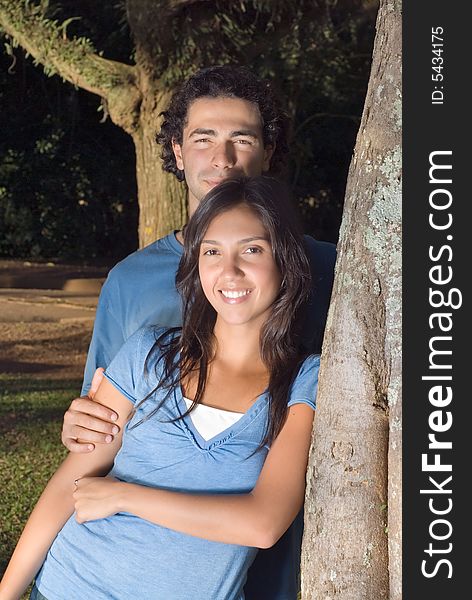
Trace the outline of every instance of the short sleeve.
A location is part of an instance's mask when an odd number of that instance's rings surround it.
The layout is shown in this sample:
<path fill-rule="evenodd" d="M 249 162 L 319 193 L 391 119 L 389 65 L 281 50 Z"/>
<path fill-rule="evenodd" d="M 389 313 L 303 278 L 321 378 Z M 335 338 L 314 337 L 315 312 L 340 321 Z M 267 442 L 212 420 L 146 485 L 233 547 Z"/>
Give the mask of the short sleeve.
<path fill-rule="evenodd" d="M 142 327 L 128 338 L 111 362 L 104 374 L 107 379 L 111 382 L 113 386 L 134 404 L 143 397 L 143 393 L 142 386 L 144 377 L 146 360 L 160 334 L 165 330 L 160 328 L 152 327 Z"/>
<path fill-rule="evenodd" d="M 114 281 L 110 274 L 102 287 L 97 306 L 92 338 L 89 348 L 84 372 L 84 376 L 81 395 L 86 395 L 89 391 L 95 370 L 99 367 L 106 368 L 125 342 L 125 336 L 121 325 L 114 315 L 112 308 L 112 299 L 119 296 L 113 289 Z"/>
<path fill-rule="evenodd" d="M 316 408 L 316 399 L 318 384 L 318 377 L 320 362 L 320 355 L 309 355 L 302 364 L 298 373 L 291 387 L 289 396 L 288 407 L 300 403 L 308 404 L 314 411 Z"/>

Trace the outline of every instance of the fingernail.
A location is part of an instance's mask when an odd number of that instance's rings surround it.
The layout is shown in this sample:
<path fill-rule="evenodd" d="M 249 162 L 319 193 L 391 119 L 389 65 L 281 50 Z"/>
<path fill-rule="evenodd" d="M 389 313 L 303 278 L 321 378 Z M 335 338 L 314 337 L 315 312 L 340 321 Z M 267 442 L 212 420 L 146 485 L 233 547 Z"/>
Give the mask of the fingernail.
<path fill-rule="evenodd" d="M 113 426 L 112 431 L 113 434 L 117 434 L 119 430 L 120 429 L 116 426 Z"/>
<path fill-rule="evenodd" d="M 110 443 L 113 439 L 114 438 L 110 435 L 107 435 L 105 439 L 106 443 Z"/>
<path fill-rule="evenodd" d="M 90 444 L 90 445 L 87 446 L 88 450 L 94 450 L 94 446 Z"/>
<path fill-rule="evenodd" d="M 118 417 L 117 416 L 117 415 L 113 413 L 111 416 L 111 420 L 114 421 L 116 421 Z"/>

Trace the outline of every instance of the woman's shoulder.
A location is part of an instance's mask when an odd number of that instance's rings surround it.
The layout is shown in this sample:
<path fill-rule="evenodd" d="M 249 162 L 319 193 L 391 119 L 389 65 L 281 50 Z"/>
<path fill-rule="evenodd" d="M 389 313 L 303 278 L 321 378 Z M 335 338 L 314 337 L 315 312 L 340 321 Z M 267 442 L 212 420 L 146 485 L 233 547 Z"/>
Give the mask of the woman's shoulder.
<path fill-rule="evenodd" d="M 318 377 L 320 362 L 320 354 L 311 354 L 304 359 L 293 382 L 290 390 L 288 406 L 298 403 L 305 403 L 309 405 L 314 409 L 316 408 L 316 398 L 318 383 Z"/>
<path fill-rule="evenodd" d="M 180 334 L 180 328 L 172 328 L 155 325 L 145 325 L 140 328 L 130 336 L 127 341 L 134 345 L 139 345 L 144 349 L 154 347 L 154 346 L 161 347 L 171 342 L 174 338 Z"/>
<path fill-rule="evenodd" d="M 136 349 L 140 362 L 145 360 L 147 364 L 153 363 L 157 363 L 162 356 L 176 338 L 180 336 L 180 328 L 173 328 L 157 326 L 143 326 L 131 337 L 135 337 L 133 345 Z"/>
<path fill-rule="evenodd" d="M 140 328 L 129 337 L 109 366 L 106 371 L 107 376 L 112 380 L 120 384 L 122 388 L 132 390 L 134 399 L 145 395 L 145 391 L 151 389 L 157 385 L 163 373 L 165 352 L 178 334 L 178 329 L 173 329 L 154 326 L 145 326 Z"/>
<path fill-rule="evenodd" d="M 312 372 L 319 369 L 320 363 L 320 354 L 311 354 L 306 357 L 302 363 L 298 372 L 297 377 L 304 377 L 308 375 L 306 374 Z"/>
<path fill-rule="evenodd" d="M 135 365 L 136 368 L 140 368 L 146 364 L 152 363 L 156 364 L 168 345 L 178 334 L 178 328 L 173 329 L 156 326 L 143 326 L 130 335 L 117 354 L 108 369 L 117 367 L 121 368 L 125 365 Z"/>

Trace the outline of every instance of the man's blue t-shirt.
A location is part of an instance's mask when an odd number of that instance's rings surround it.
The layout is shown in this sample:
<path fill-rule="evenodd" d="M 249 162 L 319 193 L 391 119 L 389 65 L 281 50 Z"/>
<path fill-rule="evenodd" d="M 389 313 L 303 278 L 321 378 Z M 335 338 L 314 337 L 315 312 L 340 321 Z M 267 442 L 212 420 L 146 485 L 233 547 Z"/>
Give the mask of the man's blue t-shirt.
<path fill-rule="evenodd" d="M 181 301 L 175 286 L 175 277 L 184 248 L 176 239 L 174 232 L 143 249 L 135 252 L 116 265 L 109 273 L 102 289 L 98 303 L 93 333 L 86 364 L 82 392 L 83 396 L 88 392 L 94 372 L 99 367 L 106 368 L 128 338 L 142 326 L 153 325 L 172 327 L 181 325 Z M 303 511 L 301 511 L 291 527 L 273 548 L 260 551 L 249 572 L 245 592 L 247 600 L 296 600 L 299 587 L 299 570 L 303 522 Z M 307 352 L 316 354 L 321 351 L 321 345 L 333 283 L 336 252 L 334 244 L 318 241 L 309 236 L 304 236 L 305 248 L 309 259 L 312 277 L 312 295 L 306 307 L 303 331 Z"/>
<path fill-rule="evenodd" d="M 73 514 L 53 542 L 36 582 L 37 587 L 48 600 L 81 598 L 97 600 L 121 600 L 130 599 L 155 600 L 243 600 L 247 570 L 257 554 L 257 548 L 209 541 L 162 527 L 128 513 L 119 514 L 78 525 Z M 149 395 L 159 382 L 163 367 L 155 341 L 165 330 L 146 326 L 131 336 L 109 366 L 105 374 L 112 384 L 136 406 L 136 411 L 124 430 L 122 445 L 115 459 L 110 475 L 122 481 L 150 487 L 188 493 L 217 494 L 247 494 L 254 488 L 269 450 L 267 446 L 260 448 L 266 429 L 269 405 L 268 393 L 262 393 L 238 421 L 208 440 L 202 438 L 189 415 L 184 416 L 187 409 L 179 384 L 169 394 L 161 390 Z M 319 356 L 311 355 L 303 363 L 290 389 L 287 406 L 303 402 L 315 410 Z"/>

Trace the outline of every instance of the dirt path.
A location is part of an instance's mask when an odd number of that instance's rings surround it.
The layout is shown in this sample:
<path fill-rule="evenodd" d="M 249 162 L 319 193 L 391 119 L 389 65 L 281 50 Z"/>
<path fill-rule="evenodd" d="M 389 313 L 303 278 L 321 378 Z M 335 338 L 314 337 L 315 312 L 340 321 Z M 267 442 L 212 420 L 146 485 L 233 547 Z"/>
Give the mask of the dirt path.
<path fill-rule="evenodd" d="M 81 379 L 87 350 L 91 335 L 99 291 L 107 272 L 108 267 L 83 267 L 14 261 L 0 261 L 0 373 L 17 376 L 53 379 Z"/>

